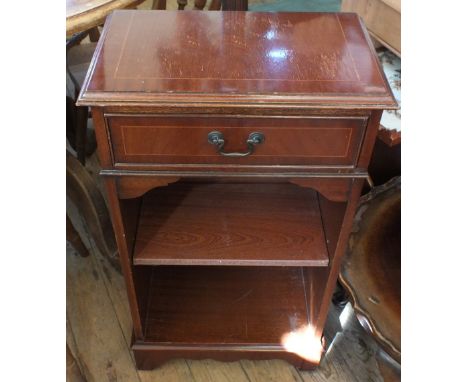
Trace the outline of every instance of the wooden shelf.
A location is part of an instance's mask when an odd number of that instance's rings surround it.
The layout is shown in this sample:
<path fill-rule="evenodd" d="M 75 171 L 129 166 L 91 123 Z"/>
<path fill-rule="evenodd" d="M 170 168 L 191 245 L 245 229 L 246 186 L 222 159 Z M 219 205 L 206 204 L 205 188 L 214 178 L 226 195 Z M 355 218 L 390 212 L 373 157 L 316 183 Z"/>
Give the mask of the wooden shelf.
<path fill-rule="evenodd" d="M 304 295 L 306 289 L 302 267 L 211 267 L 161 266 L 153 268 L 148 296 L 148 302 L 144 324 L 144 340 L 146 344 L 154 343 L 176 346 L 196 344 L 201 345 L 238 345 L 242 346 L 266 344 L 280 347 L 282 335 L 301 328 L 309 323 L 308 314 L 308 302 Z"/>
<path fill-rule="evenodd" d="M 317 194 L 314 190 L 300 187 L 292 184 L 232 184 L 202 183 L 176 183 L 169 186 L 155 189 L 143 196 L 139 221 L 135 241 L 133 261 L 135 265 L 202 265 L 327 266 L 329 261 L 323 230 Z"/>

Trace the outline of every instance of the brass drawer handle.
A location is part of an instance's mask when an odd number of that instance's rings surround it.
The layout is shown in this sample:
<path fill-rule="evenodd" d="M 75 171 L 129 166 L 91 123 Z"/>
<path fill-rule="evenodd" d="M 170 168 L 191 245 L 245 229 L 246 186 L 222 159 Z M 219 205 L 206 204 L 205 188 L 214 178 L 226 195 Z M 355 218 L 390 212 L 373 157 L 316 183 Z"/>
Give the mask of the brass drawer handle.
<path fill-rule="evenodd" d="M 227 152 L 223 151 L 225 142 L 224 137 L 222 133 L 217 131 L 213 131 L 208 134 L 208 142 L 216 146 L 218 153 L 224 156 L 231 157 L 244 157 L 252 154 L 254 150 L 254 146 L 263 143 L 265 140 L 264 134 L 259 132 L 254 132 L 250 133 L 246 141 L 247 145 L 247 152 Z"/>

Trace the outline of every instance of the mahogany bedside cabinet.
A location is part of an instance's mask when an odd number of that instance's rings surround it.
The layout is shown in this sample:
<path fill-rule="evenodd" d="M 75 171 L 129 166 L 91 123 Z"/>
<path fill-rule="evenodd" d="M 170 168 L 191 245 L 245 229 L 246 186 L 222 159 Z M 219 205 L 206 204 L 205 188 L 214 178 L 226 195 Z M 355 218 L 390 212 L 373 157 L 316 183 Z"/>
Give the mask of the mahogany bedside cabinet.
<path fill-rule="evenodd" d="M 312 359 L 284 343 L 286 337 L 305 332 L 314 334 L 302 340 L 306 351 L 320 341 L 356 207 L 367 172 L 382 110 L 397 107 L 362 22 L 354 13 L 296 13 L 130 11 L 115 11 L 107 20 L 77 104 L 92 107 L 100 158 L 134 326 L 132 347 L 138 369 L 152 369 L 172 358 L 232 360 L 281 358 L 303 369 L 317 366 L 322 352 Z"/>

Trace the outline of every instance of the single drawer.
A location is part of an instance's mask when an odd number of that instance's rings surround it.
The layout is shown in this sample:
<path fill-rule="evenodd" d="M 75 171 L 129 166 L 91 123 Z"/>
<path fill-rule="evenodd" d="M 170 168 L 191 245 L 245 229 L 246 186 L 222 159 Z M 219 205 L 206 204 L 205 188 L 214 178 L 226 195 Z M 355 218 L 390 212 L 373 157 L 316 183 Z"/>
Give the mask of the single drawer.
<path fill-rule="evenodd" d="M 129 116 L 107 116 L 107 124 L 115 165 L 134 164 L 210 164 L 269 165 L 302 165 L 351 166 L 355 165 L 367 123 L 367 117 L 277 117 L 203 116 Z"/>

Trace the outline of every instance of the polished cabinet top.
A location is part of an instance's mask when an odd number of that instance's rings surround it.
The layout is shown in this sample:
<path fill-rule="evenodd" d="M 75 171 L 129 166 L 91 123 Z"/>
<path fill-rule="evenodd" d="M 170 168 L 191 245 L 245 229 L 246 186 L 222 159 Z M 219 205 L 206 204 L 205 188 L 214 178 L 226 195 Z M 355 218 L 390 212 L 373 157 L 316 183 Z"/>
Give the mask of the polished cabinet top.
<path fill-rule="evenodd" d="M 392 108 L 394 101 L 369 39 L 357 15 L 346 13 L 258 13 L 254 12 L 142 11 L 115 11 L 108 19 L 80 96 L 79 105 L 103 105 L 126 104 L 158 105 L 169 103 L 196 104 L 200 103 L 277 104 L 285 103 L 373 108 Z"/>

